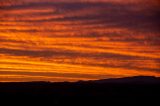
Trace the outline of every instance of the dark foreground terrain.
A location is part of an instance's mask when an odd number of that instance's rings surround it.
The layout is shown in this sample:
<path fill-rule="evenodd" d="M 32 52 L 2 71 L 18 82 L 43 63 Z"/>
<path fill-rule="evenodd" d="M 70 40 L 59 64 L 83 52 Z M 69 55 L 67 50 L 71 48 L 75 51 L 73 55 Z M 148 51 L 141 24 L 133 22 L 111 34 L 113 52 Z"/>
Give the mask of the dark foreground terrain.
<path fill-rule="evenodd" d="M 90 81 L 68 82 L 61 82 L 57 83 L 45 82 L 21 82 L 15 83 L 17 82 L 7 83 L 0 83 L 0 99 L 1 103 L 5 101 L 6 105 L 8 103 L 18 103 L 23 102 L 23 104 L 27 104 L 31 102 L 44 104 L 65 105 L 92 105 L 96 104 L 98 106 L 103 106 L 109 104 L 128 104 L 128 105 L 132 104 L 147 103 L 156 104 L 156 106 L 160 106 L 160 78 L 139 76 L 139 77 L 124 78 L 116 79 L 107 79 L 94 81 Z"/>

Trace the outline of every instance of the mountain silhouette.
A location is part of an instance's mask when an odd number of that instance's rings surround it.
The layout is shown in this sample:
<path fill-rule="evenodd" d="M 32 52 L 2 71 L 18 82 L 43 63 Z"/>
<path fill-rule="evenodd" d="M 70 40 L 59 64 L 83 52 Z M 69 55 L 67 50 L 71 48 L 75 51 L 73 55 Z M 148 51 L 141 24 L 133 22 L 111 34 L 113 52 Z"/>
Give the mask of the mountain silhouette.
<path fill-rule="evenodd" d="M 0 99 L 1 101 L 6 100 L 12 100 L 13 102 L 22 101 L 29 103 L 30 101 L 38 103 L 42 103 L 43 102 L 44 104 L 48 103 L 56 105 L 69 105 L 73 104 L 78 105 L 93 105 L 98 104 L 96 105 L 109 104 L 121 103 L 126 104 L 126 103 L 130 104 L 134 104 L 139 102 L 144 103 L 149 103 L 147 102 L 155 103 L 159 103 L 158 101 L 160 94 L 160 78 L 158 77 L 146 76 L 137 76 L 135 77 L 129 77 L 123 78 L 109 79 L 93 80 L 89 81 L 67 82 L 42 82 L 44 81 L 36 82 L 1 82 L 0 85 Z"/>
<path fill-rule="evenodd" d="M 116 78 L 108 79 L 104 79 L 95 81 L 95 83 L 120 83 L 133 84 L 131 83 L 138 84 L 151 84 L 158 83 L 156 84 L 160 83 L 160 77 L 148 76 L 137 76 L 133 77 L 128 77 L 122 78 L 118 78 L 114 79 Z"/>

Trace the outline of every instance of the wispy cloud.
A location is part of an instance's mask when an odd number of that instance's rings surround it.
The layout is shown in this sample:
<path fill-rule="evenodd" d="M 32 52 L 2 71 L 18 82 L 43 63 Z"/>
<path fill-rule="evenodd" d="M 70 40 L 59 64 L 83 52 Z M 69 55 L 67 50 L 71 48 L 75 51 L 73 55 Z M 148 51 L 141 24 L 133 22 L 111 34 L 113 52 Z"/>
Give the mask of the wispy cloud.
<path fill-rule="evenodd" d="M 138 1 L 132 0 L 125 1 L 119 0 L 57 0 L 59 1 L 52 0 L 0 0 L 0 51 L 0 81 L 20 81 L 21 78 L 24 81 L 36 80 L 63 81 L 67 80 L 69 81 L 105 78 L 130 76 L 141 75 L 147 75 L 160 76 L 160 63 L 159 65 L 160 57 L 160 46 L 159 15 L 159 1 L 157 0 L 152 1 L 148 0 L 140 0 Z"/>

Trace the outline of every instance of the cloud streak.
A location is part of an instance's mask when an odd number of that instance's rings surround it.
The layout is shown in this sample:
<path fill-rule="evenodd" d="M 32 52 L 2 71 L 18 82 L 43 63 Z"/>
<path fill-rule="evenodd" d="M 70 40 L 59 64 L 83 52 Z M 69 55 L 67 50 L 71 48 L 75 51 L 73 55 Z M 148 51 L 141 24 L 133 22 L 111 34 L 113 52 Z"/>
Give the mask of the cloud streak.
<path fill-rule="evenodd" d="M 0 0 L 0 57 L 0 81 L 29 81 L 33 80 L 35 81 L 39 80 L 52 81 L 69 81 L 84 80 L 106 78 L 123 77 L 127 76 L 146 75 L 160 76 L 160 38 L 159 23 L 160 25 L 159 16 L 159 7 L 158 0 L 151 1 L 149 0 L 141 0 L 137 1 L 129 0 L 127 1 L 117 0 L 61 0 L 57 1 L 51 0 Z"/>

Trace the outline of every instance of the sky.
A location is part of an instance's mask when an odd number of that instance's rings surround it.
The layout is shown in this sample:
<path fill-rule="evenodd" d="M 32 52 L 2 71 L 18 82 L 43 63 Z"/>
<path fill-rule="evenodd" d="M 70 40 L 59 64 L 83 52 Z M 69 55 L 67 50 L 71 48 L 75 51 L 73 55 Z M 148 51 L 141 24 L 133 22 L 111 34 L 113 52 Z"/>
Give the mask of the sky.
<path fill-rule="evenodd" d="M 4 82 L 38 81 L 67 81 L 92 80 L 110 78 L 116 78 L 136 76 L 153 76 L 160 77 L 160 30 L 159 28 L 160 22 L 159 18 L 160 14 L 160 4 L 159 0 L 85 0 L 0 0 L 0 81 Z"/>

